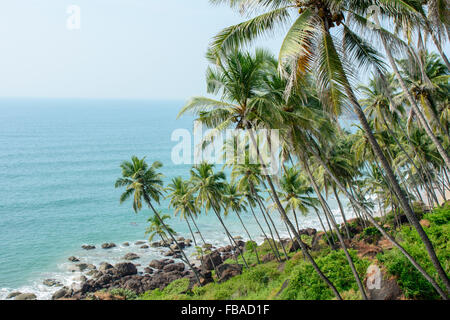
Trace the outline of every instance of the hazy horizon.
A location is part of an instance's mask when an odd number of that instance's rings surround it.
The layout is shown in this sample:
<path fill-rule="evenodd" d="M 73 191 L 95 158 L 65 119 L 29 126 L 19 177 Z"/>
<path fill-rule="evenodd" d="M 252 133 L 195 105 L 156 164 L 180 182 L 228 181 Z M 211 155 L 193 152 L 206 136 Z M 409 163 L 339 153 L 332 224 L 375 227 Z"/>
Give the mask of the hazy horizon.
<path fill-rule="evenodd" d="M 242 21 L 243 17 L 226 6 L 213 6 L 206 0 L 189 3 L 184 0 L 176 0 L 169 2 L 157 0 L 98 0 L 94 2 L 86 0 L 61 0 L 57 2 L 50 0 L 17 0 L 0 4 L 0 48 L 2 55 L 0 62 L 0 98 L 57 98 L 159 100 L 185 100 L 194 95 L 206 94 L 205 73 L 207 63 L 205 53 L 212 37 L 225 27 Z M 66 26 L 71 14 L 66 11 L 71 4 L 80 7 L 80 29 L 70 30 Z M 277 40 L 259 42 L 258 46 L 269 48 L 275 53 L 281 42 L 280 36 Z"/>

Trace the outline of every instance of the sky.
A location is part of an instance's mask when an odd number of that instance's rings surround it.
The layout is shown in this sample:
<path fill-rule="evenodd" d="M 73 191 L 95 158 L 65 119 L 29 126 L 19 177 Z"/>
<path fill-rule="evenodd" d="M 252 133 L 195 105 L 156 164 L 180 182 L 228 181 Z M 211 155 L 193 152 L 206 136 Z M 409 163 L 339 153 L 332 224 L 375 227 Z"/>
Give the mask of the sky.
<path fill-rule="evenodd" d="M 205 53 L 211 38 L 225 27 L 243 21 L 243 17 L 226 6 L 213 6 L 204 0 L 11 0 L 0 2 L 0 97 L 49 98 L 66 98 L 184 100 L 191 96 L 205 94 L 205 71 L 207 64 Z M 73 16 L 66 11 L 71 4 L 80 7 L 80 29 L 69 30 L 66 22 Z M 281 36 L 273 40 L 262 41 L 257 45 L 270 48 L 275 54 L 281 45 Z"/>

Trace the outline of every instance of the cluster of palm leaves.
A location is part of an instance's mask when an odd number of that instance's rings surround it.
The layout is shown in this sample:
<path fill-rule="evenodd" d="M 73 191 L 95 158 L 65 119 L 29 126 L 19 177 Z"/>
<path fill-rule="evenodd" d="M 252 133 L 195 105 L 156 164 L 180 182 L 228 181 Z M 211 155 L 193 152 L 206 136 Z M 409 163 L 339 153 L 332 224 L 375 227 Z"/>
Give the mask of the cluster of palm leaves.
<path fill-rule="evenodd" d="M 345 201 L 364 226 L 373 225 L 402 252 L 444 299 L 448 298 L 450 283 L 430 241 L 413 209 L 413 203 L 417 201 L 436 207 L 450 190 L 449 127 L 449 63 L 442 46 L 449 37 L 449 8 L 446 0 L 362 0 L 209 0 L 214 4 L 226 4 L 250 17 L 248 21 L 226 28 L 215 37 L 206 55 L 211 64 L 206 73 L 208 93 L 219 98 L 193 97 L 179 113 L 193 113 L 202 124 L 220 131 L 231 128 L 248 130 L 250 138 L 244 156 L 247 161 L 249 146 L 259 147 L 254 133 L 260 129 L 276 129 L 280 131 L 281 141 L 280 157 L 283 169 L 280 175 L 270 175 L 259 152 L 259 164 L 231 160 L 225 165 L 232 169 L 229 183 L 222 171 L 215 172 L 213 165 L 205 163 L 192 168 L 190 180 L 174 179 L 168 188 L 172 206 L 188 223 L 192 234 L 191 222 L 198 231 L 195 220 L 201 212 L 214 212 L 232 246 L 238 248 L 223 219 L 231 212 L 237 215 L 248 237 L 252 239 L 241 216 L 243 212 L 251 213 L 262 233 L 269 242 L 276 258 L 280 260 L 288 257 L 273 217 L 277 213 L 290 234 L 319 275 L 341 300 L 340 294 L 314 261 L 299 233 L 301 227 L 298 216 L 314 213 L 324 230 L 333 230 L 337 238 L 326 238 L 331 247 L 341 246 L 346 255 L 362 297 L 367 298 L 364 287 L 347 250 L 345 238 L 352 237 L 346 223 L 340 228 L 329 205 L 330 198 L 336 199 L 343 222 L 347 222 Z M 374 217 L 375 210 L 384 215 L 389 211 L 404 214 L 420 236 L 437 273 L 432 277 L 417 262 Z M 267 50 L 257 49 L 249 53 L 242 48 L 262 35 L 272 35 L 281 30 L 287 30 L 277 59 Z M 134 209 L 141 209 L 140 197 L 150 204 L 150 198 L 159 201 L 159 193 L 134 182 L 118 179 L 118 186 L 128 186 L 122 200 L 135 193 Z M 342 128 L 342 117 L 356 119 L 353 128 Z M 378 13 L 376 26 L 368 19 L 375 5 Z M 361 74 L 372 74 L 367 84 L 361 85 Z M 426 49 L 431 41 L 438 54 Z"/>

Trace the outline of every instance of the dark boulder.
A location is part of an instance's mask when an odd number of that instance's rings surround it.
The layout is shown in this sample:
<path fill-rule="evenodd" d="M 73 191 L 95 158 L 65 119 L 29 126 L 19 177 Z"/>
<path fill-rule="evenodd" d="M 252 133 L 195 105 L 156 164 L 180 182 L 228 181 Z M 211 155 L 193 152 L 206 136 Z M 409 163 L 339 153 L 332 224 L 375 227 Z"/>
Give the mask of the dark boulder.
<path fill-rule="evenodd" d="M 124 277 L 124 276 L 137 274 L 137 269 L 135 265 L 131 263 L 119 263 L 114 266 L 114 274 L 120 277 Z"/>
<path fill-rule="evenodd" d="M 184 263 L 172 263 L 174 264 L 169 264 L 163 267 L 163 271 L 166 272 L 170 272 L 177 271 L 181 272 L 185 270 L 185 267 Z"/>
<path fill-rule="evenodd" d="M 219 275 L 219 278 L 221 282 L 225 281 L 233 277 L 241 274 L 243 269 L 243 266 L 239 264 L 223 264 L 219 266 L 218 265 L 217 271 Z"/>
<path fill-rule="evenodd" d="M 87 250 L 92 250 L 96 248 L 94 245 L 84 245 L 83 244 L 82 249 Z"/>
<path fill-rule="evenodd" d="M 110 249 L 116 247 L 116 244 L 112 243 L 105 243 L 101 245 L 102 249 Z"/>
<path fill-rule="evenodd" d="M 201 269 L 204 270 L 214 270 L 214 266 L 216 266 L 216 267 L 223 263 L 222 257 L 218 251 L 215 251 L 210 254 L 203 256 L 201 260 Z"/>
<path fill-rule="evenodd" d="M 67 259 L 71 262 L 79 262 L 80 261 L 77 257 L 73 256 L 72 256 Z"/>
<path fill-rule="evenodd" d="M 102 263 L 101 263 L 98 269 L 100 272 L 105 273 L 109 271 L 107 270 L 112 270 L 114 268 L 111 264 L 104 262 Z"/>
<path fill-rule="evenodd" d="M 140 258 L 137 254 L 133 253 L 128 253 L 122 258 L 125 260 L 133 260 L 140 259 Z"/>

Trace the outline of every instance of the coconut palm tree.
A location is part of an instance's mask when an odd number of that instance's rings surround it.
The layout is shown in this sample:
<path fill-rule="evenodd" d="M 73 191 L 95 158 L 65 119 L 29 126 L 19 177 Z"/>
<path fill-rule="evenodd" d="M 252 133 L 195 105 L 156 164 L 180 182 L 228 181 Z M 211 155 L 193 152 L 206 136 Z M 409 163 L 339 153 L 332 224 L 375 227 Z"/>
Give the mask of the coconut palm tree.
<path fill-rule="evenodd" d="M 201 283 L 197 271 L 192 265 L 181 247 L 175 238 L 171 228 L 166 225 L 163 219 L 154 207 L 152 203 L 154 200 L 158 205 L 163 194 L 163 187 L 162 174 L 158 171 L 162 166 L 161 162 L 156 161 L 149 167 L 144 158 L 140 159 L 136 156 L 132 156 L 131 161 L 124 161 L 120 166 L 122 170 L 122 176 L 116 180 L 115 187 L 117 188 L 121 188 L 125 187 L 125 190 L 120 197 L 120 204 L 133 197 L 132 206 L 135 213 L 138 213 L 142 208 L 143 203 L 147 204 L 169 236 L 176 245 L 188 266 L 194 274 L 199 284 Z"/>
<path fill-rule="evenodd" d="M 247 262 L 240 248 L 226 226 L 221 215 L 221 212 L 223 208 L 222 196 L 225 186 L 225 174 L 221 171 L 216 173 L 213 171 L 214 165 L 204 162 L 191 168 L 191 181 L 193 185 L 192 191 L 197 194 L 195 201 L 196 201 L 197 206 L 205 208 L 205 214 L 212 209 L 224 230 L 231 244 L 240 254 L 246 267 L 248 268 Z"/>
<path fill-rule="evenodd" d="M 169 238 L 168 233 L 170 233 L 176 236 L 176 232 L 165 222 L 164 221 L 172 218 L 168 215 L 162 215 L 161 212 L 158 212 L 161 218 L 161 220 L 155 215 L 156 216 L 150 217 L 147 221 L 151 224 L 147 228 L 145 233 L 149 235 L 149 241 L 154 241 L 152 240 L 156 237 L 154 236 L 159 236 L 168 247 L 170 243 L 171 242 Z M 167 229 L 163 226 L 165 225 Z M 164 225 L 163 224 L 161 221 L 163 221 Z"/>
<path fill-rule="evenodd" d="M 189 185 L 188 181 L 184 181 L 181 177 L 176 177 L 172 179 L 172 183 L 167 186 L 166 191 L 171 192 L 167 195 L 166 199 L 170 199 L 169 206 L 173 208 L 175 216 L 179 214 L 182 219 L 185 220 L 194 242 L 194 245 L 197 246 L 196 238 L 190 224 L 189 219 L 193 220 L 197 212 L 197 208 L 196 208 L 192 194 L 189 191 Z"/>

